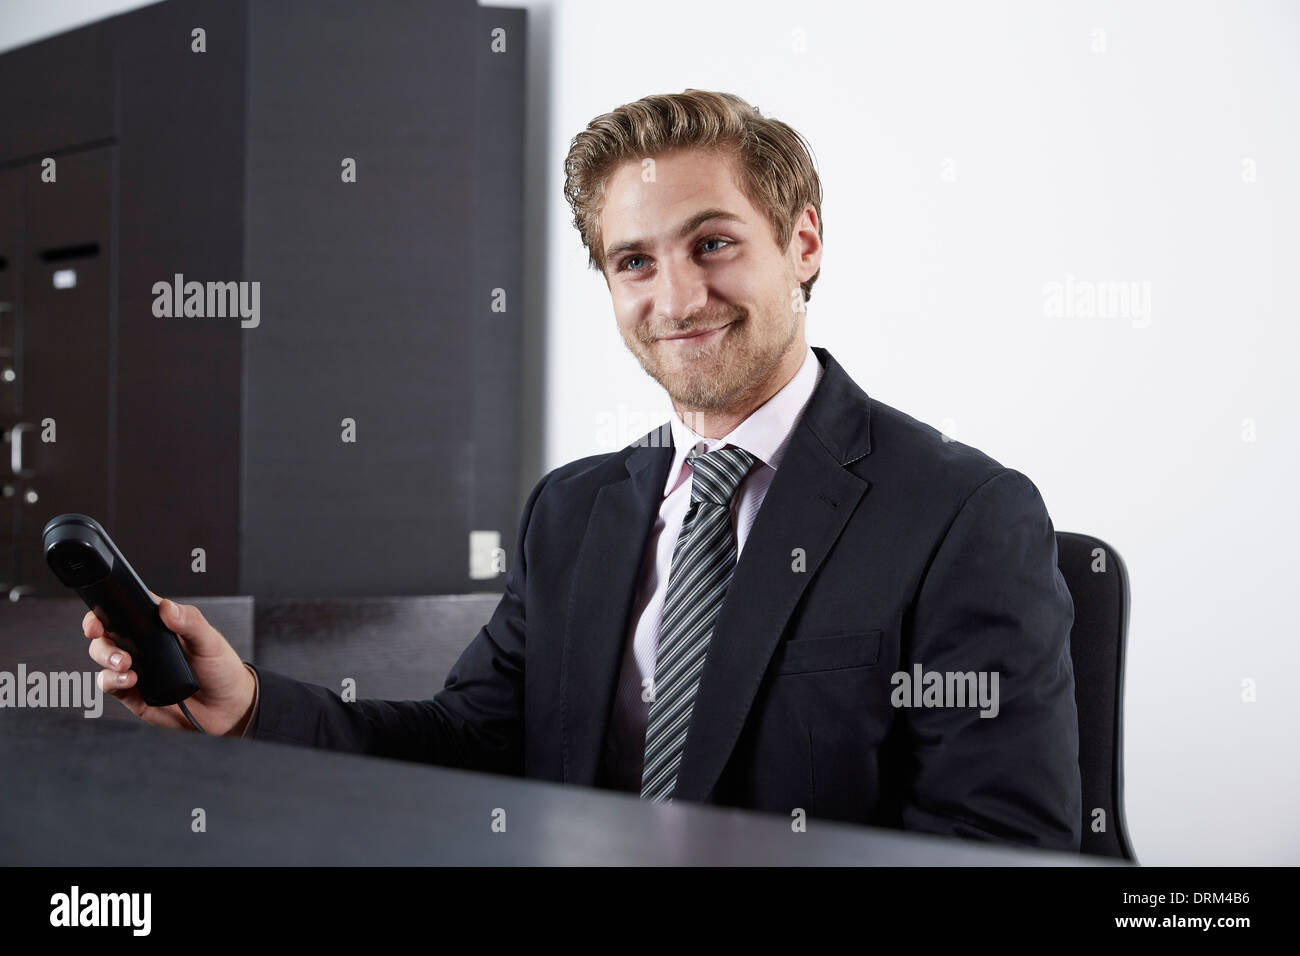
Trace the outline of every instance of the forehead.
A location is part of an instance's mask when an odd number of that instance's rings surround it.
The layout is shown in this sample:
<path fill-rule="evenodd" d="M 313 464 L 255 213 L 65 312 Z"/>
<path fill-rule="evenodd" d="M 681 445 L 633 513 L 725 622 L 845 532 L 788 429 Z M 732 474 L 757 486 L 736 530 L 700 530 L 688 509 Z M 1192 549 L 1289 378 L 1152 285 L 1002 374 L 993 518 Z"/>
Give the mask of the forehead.
<path fill-rule="evenodd" d="M 669 238 L 668 233 L 698 210 L 710 207 L 722 208 L 748 221 L 756 221 L 759 215 L 737 184 L 737 168 L 735 158 L 720 152 L 692 149 L 653 155 L 653 165 L 642 160 L 628 160 L 616 168 L 607 180 L 601 215 L 602 238 L 606 247 L 626 240 Z"/>

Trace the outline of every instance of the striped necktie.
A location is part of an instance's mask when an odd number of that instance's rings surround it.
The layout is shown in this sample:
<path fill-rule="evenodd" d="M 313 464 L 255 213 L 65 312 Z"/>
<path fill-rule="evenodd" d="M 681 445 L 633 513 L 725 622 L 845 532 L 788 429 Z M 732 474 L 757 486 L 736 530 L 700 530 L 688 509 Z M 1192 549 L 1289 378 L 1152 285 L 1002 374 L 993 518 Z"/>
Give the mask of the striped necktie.
<path fill-rule="evenodd" d="M 730 518 L 731 499 L 756 458 L 741 448 L 727 447 L 687 458 L 693 469 L 691 501 L 675 546 L 660 627 L 645 744 L 641 797 L 656 802 L 671 802 L 708 645 L 736 563 L 737 545 Z"/>

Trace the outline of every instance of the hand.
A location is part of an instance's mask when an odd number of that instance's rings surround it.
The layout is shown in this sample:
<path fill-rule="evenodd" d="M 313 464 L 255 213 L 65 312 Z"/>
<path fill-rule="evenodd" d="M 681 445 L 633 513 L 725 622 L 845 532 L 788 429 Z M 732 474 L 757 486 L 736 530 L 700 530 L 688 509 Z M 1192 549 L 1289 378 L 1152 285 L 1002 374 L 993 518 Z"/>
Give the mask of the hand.
<path fill-rule="evenodd" d="M 177 635 L 200 689 L 185 702 L 191 713 L 210 735 L 240 736 L 251 714 L 257 686 L 255 675 L 244 664 L 224 636 L 209 624 L 197 607 L 161 599 L 150 590 L 155 600 L 160 600 L 159 611 L 164 625 Z M 83 632 L 89 640 L 89 656 L 103 667 L 97 679 L 102 690 L 116 698 L 136 716 L 153 725 L 171 728 L 194 729 L 176 704 L 157 708 L 146 704 L 136 687 L 138 676 L 131 668 L 131 655 L 120 647 L 93 612 L 88 611 L 83 620 Z"/>

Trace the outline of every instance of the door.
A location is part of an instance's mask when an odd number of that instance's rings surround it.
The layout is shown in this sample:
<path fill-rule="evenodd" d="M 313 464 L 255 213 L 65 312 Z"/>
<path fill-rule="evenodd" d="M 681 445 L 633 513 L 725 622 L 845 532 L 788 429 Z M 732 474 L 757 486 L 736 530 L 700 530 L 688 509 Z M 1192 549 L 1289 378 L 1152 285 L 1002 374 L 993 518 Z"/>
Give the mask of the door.
<path fill-rule="evenodd" d="M 66 596 L 66 591 L 44 564 L 41 537 L 42 526 L 53 516 L 70 511 L 88 514 L 112 528 L 112 517 L 107 511 L 111 481 L 113 368 L 111 279 L 112 271 L 112 199 L 115 145 L 59 153 L 17 168 L 23 200 L 21 268 L 18 273 L 15 380 L 18 408 L 10 429 L 9 483 L 14 487 L 13 524 L 17 542 L 16 595 Z"/>

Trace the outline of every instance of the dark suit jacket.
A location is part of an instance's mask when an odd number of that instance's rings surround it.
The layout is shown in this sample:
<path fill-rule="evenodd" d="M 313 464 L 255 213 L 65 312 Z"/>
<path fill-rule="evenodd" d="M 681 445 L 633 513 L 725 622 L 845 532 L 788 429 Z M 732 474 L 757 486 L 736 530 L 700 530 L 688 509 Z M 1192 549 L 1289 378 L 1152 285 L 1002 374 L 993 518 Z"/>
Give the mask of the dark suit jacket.
<path fill-rule="evenodd" d="M 673 799 L 790 813 L 801 807 L 808 816 L 1056 848 L 1079 849 L 1082 821 L 1074 679 L 1068 644 L 1074 605 L 1057 566 L 1054 528 L 1037 489 L 1026 476 L 866 395 L 824 348 L 813 349 L 826 371 L 795 429 L 742 552 L 711 640 Z M 668 423 L 618 452 L 591 456 L 552 470 L 527 498 L 501 602 L 430 701 L 341 701 L 337 693 L 261 669 L 256 737 L 591 786 L 599 785 L 602 748 L 647 537 L 657 515 L 672 454 Z M 916 664 L 926 672 L 998 672 L 998 716 L 981 718 L 978 707 L 899 707 L 891 703 L 895 672 L 913 673 Z"/>

